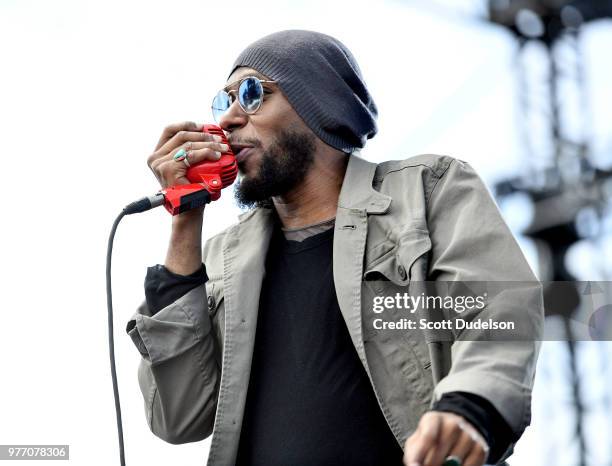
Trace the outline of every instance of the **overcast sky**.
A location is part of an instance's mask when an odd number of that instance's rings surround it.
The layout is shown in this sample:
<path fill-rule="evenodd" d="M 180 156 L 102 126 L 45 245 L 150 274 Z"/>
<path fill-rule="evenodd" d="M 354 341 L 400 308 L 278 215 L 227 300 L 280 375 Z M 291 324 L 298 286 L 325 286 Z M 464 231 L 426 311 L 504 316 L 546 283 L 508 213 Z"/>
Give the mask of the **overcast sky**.
<path fill-rule="evenodd" d="M 3 380 L 0 399 L 0 443 L 70 444 L 74 464 L 111 464 L 116 461 L 116 434 L 107 350 L 104 262 L 107 236 L 114 217 L 128 201 L 157 191 L 156 181 L 145 164 L 165 124 L 184 120 L 211 121 L 210 99 L 223 84 L 236 55 L 251 41 L 276 30 L 295 28 L 311 29 L 337 36 L 354 52 L 379 109 L 379 132 L 362 154 L 373 162 L 430 152 L 448 154 L 471 162 L 489 184 L 507 174 L 520 172 L 528 163 L 522 151 L 517 124 L 515 58 L 516 44 L 504 29 L 450 15 L 435 16 L 435 8 L 418 9 L 405 2 L 329 1 L 203 2 L 180 0 L 168 4 L 138 1 L 0 0 L 0 126 L 4 155 L 5 219 L 0 233 L 3 267 L 3 323 L 0 328 Z M 202 465 L 210 441 L 176 447 L 162 442 L 149 433 L 136 377 L 139 356 L 123 329 L 141 299 L 145 267 L 163 261 L 170 228 L 170 217 L 160 209 L 124 220 L 117 234 L 113 266 L 117 365 L 123 407 L 127 457 L 130 463 Z M 612 69 L 608 56 L 612 39 L 610 22 L 589 27 L 583 43 L 590 87 L 589 104 L 595 116 L 592 131 L 599 152 L 612 147 L 609 125 Z M 220 201 L 206 209 L 205 237 L 233 223 L 239 212 L 228 189 Z M 531 446 L 539 439 L 536 427 L 532 435 Z"/>

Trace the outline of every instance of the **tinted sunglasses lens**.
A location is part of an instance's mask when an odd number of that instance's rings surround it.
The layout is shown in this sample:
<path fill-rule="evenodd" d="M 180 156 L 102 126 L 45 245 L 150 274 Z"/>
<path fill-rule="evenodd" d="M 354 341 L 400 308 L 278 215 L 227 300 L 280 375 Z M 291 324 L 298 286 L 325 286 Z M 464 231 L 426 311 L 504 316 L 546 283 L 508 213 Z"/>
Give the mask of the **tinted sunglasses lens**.
<path fill-rule="evenodd" d="M 259 80 L 253 77 L 250 77 L 241 82 L 238 91 L 238 96 L 240 104 L 245 112 L 250 114 L 258 110 L 261 104 L 263 95 L 263 87 Z"/>
<path fill-rule="evenodd" d="M 213 98 L 212 108 L 213 117 L 217 123 L 221 117 L 229 108 L 231 104 L 229 96 L 226 91 L 219 91 L 219 93 Z"/>

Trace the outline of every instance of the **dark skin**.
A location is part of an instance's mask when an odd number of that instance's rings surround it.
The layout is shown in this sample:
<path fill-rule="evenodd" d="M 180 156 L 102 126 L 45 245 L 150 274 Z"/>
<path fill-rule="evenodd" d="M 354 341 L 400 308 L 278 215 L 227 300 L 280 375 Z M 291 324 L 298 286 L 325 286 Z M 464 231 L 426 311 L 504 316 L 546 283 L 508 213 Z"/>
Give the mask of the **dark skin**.
<path fill-rule="evenodd" d="M 313 164 L 302 183 L 283 195 L 273 197 L 274 206 L 283 225 L 288 228 L 297 228 L 329 219 L 335 216 L 339 194 L 346 168 L 347 156 L 342 152 L 329 146 L 316 137 L 316 147 Z M 243 176 L 251 176 L 257 172 L 261 163 L 261 156 L 267 145 L 275 136 L 279 128 L 284 126 L 300 131 L 312 133 L 293 109 L 275 84 L 264 84 L 267 92 L 262 108 L 256 113 L 249 115 L 242 111 L 236 101 L 219 121 L 219 125 L 226 131 L 231 146 L 242 141 L 256 139 L 264 146 L 253 151 L 245 161 L 245 169 Z M 264 80 L 268 79 L 251 68 L 240 67 L 229 77 L 228 82 L 238 81 L 245 76 L 256 76 Z"/>
<path fill-rule="evenodd" d="M 303 181 L 287 192 L 272 198 L 275 209 L 283 226 L 289 228 L 297 228 L 325 221 L 335 216 L 340 192 L 347 165 L 347 155 L 316 138 L 314 160 Z M 482 466 L 488 454 L 488 446 L 478 431 L 460 416 L 451 413 L 431 411 L 422 416 L 417 429 L 405 442 L 404 465 L 409 466 L 440 466 L 448 455 L 456 455 L 463 459 L 463 466 Z M 252 149 L 242 163 L 242 177 L 256 176 L 261 163 L 262 154 L 274 139 L 280 128 L 290 127 L 299 131 L 311 132 L 291 106 L 276 84 L 264 84 L 266 93 L 262 107 L 254 114 L 246 114 L 235 101 L 219 122 L 235 152 L 246 142 L 256 140 L 262 146 Z M 190 183 L 185 177 L 187 166 L 182 162 L 173 160 L 174 154 L 182 148 L 190 150 L 189 161 L 192 165 L 205 160 L 218 160 L 221 151 L 228 150 L 211 136 L 198 130 L 202 126 L 192 122 L 185 122 L 166 126 L 153 153 L 148 160 L 148 164 L 162 187 Z M 204 207 L 175 216 L 172 221 L 172 232 L 165 265 L 170 271 L 182 275 L 188 275 L 199 269 L 201 264 L 202 227 Z M 240 67 L 228 79 L 229 90 L 235 89 L 239 80 L 246 76 L 256 76 L 266 80 L 270 79 L 250 68 Z"/>

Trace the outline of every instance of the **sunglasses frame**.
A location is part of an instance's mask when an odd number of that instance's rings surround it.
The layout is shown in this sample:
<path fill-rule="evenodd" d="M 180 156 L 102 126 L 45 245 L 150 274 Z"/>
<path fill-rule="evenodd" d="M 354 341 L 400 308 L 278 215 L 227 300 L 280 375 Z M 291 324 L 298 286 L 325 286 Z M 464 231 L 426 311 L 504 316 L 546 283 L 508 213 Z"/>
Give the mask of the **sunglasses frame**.
<path fill-rule="evenodd" d="M 212 103 L 211 108 L 214 120 L 218 123 L 218 120 L 215 116 L 215 108 L 214 103 L 217 98 L 222 92 L 228 96 L 228 100 L 230 103 L 228 107 L 223 113 L 227 112 L 236 100 L 243 112 L 250 115 L 254 114 L 262 107 L 264 91 L 262 83 L 275 83 L 278 81 L 270 80 L 264 80 L 256 76 L 245 76 L 239 80 L 232 82 L 219 91 L 215 96 Z M 244 107 L 237 93 L 239 90 L 242 83 L 249 79 L 254 79 L 258 81 L 262 91 L 262 96 L 257 107 L 251 111 L 247 111 Z M 237 88 L 228 91 L 227 89 L 235 85 L 237 82 L 238 84 Z M 232 94 L 234 94 L 234 101 L 231 101 Z"/>

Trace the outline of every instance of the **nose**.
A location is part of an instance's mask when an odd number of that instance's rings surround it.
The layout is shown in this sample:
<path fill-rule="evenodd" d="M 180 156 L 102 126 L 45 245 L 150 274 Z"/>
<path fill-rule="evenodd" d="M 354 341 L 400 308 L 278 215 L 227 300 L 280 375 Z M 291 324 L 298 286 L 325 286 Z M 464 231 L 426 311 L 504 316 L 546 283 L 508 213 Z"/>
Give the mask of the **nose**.
<path fill-rule="evenodd" d="M 221 128 L 225 131 L 230 133 L 236 129 L 240 128 L 246 125 L 248 121 L 248 116 L 241 108 L 237 100 L 232 103 L 232 104 L 224 114 L 220 118 L 218 123 Z"/>

